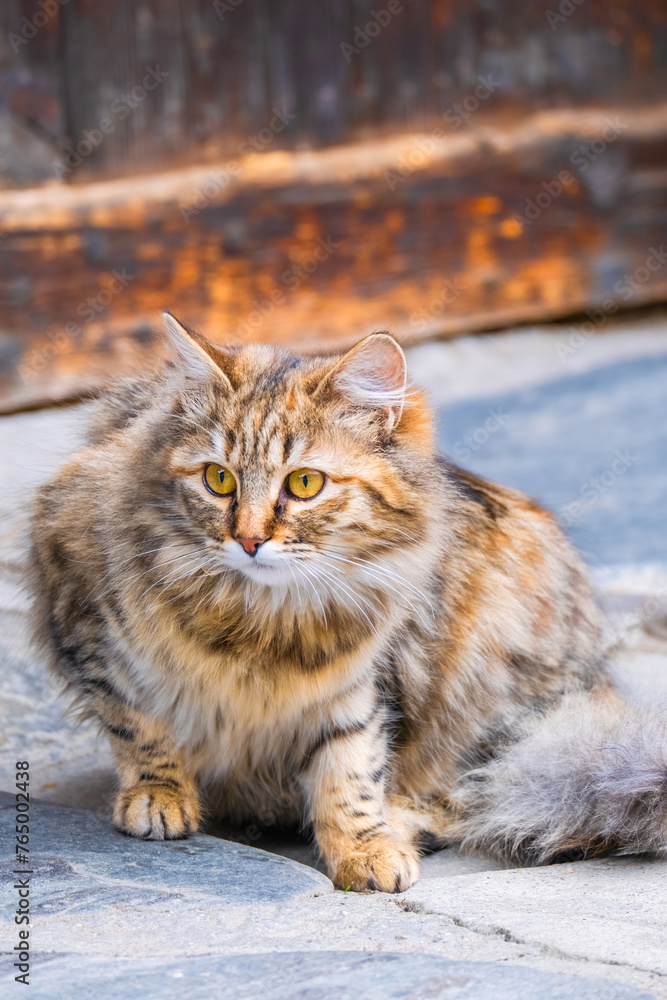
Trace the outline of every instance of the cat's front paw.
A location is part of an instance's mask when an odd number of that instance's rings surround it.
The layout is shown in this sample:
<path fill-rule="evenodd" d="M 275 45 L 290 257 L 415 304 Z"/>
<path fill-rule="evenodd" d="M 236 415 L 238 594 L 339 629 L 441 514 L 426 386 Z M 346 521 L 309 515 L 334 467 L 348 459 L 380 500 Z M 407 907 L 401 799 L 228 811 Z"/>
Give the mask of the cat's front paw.
<path fill-rule="evenodd" d="M 371 842 L 362 850 L 358 849 L 346 854 L 336 867 L 333 879 L 336 888 L 360 891 L 367 889 L 393 893 L 401 892 L 409 888 L 419 877 L 419 862 L 417 853 L 411 845 L 402 845 L 391 840 L 382 838 Z"/>
<path fill-rule="evenodd" d="M 199 802 L 195 792 L 186 793 L 181 789 L 175 789 L 147 783 L 143 783 L 132 788 L 121 791 L 116 800 L 113 817 L 113 824 L 120 832 L 143 839 L 163 840 L 183 838 L 196 831 L 200 818 Z"/>

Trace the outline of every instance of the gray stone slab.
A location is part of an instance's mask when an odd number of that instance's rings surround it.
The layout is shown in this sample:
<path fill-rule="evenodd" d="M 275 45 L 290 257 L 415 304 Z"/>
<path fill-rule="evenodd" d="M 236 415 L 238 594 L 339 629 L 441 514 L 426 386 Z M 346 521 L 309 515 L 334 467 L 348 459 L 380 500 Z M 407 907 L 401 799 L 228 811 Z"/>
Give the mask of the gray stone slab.
<path fill-rule="evenodd" d="M 250 847 L 198 834 L 186 840 L 163 842 L 143 841 L 121 835 L 112 829 L 107 819 L 90 812 L 43 803 L 32 799 L 30 811 L 30 867 L 39 886 L 34 913 L 69 910 L 73 905 L 88 910 L 113 903 L 118 896 L 127 898 L 128 890 L 139 899 L 152 898 L 151 894 L 180 893 L 184 892 L 213 896 L 230 906 L 282 902 L 333 890 L 331 882 L 322 874 L 297 862 Z M 7 874 L 14 870 L 14 800 L 12 795 L 0 793 L 0 838 L 3 844 L 3 863 Z"/>
<path fill-rule="evenodd" d="M 2 678 L 2 692 L 0 696 L 0 788 L 11 790 L 14 780 L 14 762 L 28 758 L 31 765 L 33 794 L 67 805 L 83 807 L 109 814 L 117 781 L 107 738 L 99 737 L 98 728 L 89 723 L 82 725 L 67 714 L 68 699 L 61 696 L 56 684 L 37 655 L 26 646 L 26 613 L 3 611 L 0 607 L 0 674 Z M 8 574 L 5 572 L 5 585 L 8 590 Z M 15 594 L 20 596 L 17 582 Z"/>
<path fill-rule="evenodd" d="M 556 512 L 575 511 L 569 505 L 578 500 L 583 508 L 571 520 L 568 532 L 591 566 L 660 562 L 667 565 L 667 506 L 664 502 L 667 464 L 667 353 L 658 356 L 628 359 L 576 375 L 570 375 L 503 394 L 492 394 L 439 408 L 440 447 L 457 462 L 472 471 L 532 495 Z M 562 365 L 554 373 L 561 377 Z"/>
<path fill-rule="evenodd" d="M 660 313 L 645 317 L 635 313 L 617 317 L 605 327 L 601 335 L 587 337 L 575 351 L 562 350 L 574 328 L 571 324 L 546 324 L 539 326 L 527 326 L 492 334 L 475 334 L 444 341 L 430 342 L 409 348 L 406 352 L 410 373 L 416 383 L 427 388 L 434 405 L 450 405 L 465 400 L 514 391 L 530 385 L 538 385 L 566 375 L 581 374 L 615 362 L 659 355 L 667 353 L 667 310 Z"/>
<path fill-rule="evenodd" d="M 613 858 L 602 860 L 507 871 L 420 881 L 401 898 L 420 911 L 447 915 L 469 929 L 490 934 L 505 933 L 510 940 L 544 947 L 571 956 L 599 962 L 624 964 L 663 975 L 667 973 L 667 862 L 630 858 Z"/>
<path fill-rule="evenodd" d="M 461 853 L 456 847 L 450 847 L 422 857 L 420 865 L 420 879 L 447 877 L 472 873 L 501 870 L 506 867 L 490 858 Z M 257 831 L 251 846 L 292 859 L 326 873 L 324 863 L 312 843 L 295 831 L 276 832 L 269 829 L 265 831 Z M 225 831 L 213 825 L 206 827 L 206 832 L 213 836 L 225 836 Z M 228 832 L 227 837 L 232 841 L 236 839 L 233 832 Z M 241 833 L 242 842 L 247 842 L 247 838 Z"/>
<path fill-rule="evenodd" d="M 70 955 L 54 958 L 36 955 L 29 996 L 43 1000 L 141 1000 L 173 1000 L 186 996 L 191 1000 L 209 1000 L 222 997 L 232 1000 L 418 1000 L 599 1000 L 649 1000 L 649 994 L 635 988 L 595 978 L 586 979 L 488 963 L 456 962 L 429 955 L 325 951 L 305 953 L 246 954 L 238 956 L 201 956 L 179 959 L 109 960 Z M 11 961 L 0 961 L 0 975 L 11 980 Z"/>

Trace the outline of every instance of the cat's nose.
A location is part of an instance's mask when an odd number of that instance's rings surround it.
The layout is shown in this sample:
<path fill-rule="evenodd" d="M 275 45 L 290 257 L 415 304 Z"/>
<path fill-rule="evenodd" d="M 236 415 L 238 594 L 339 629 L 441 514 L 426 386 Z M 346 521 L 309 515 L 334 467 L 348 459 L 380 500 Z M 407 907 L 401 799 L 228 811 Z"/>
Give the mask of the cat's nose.
<path fill-rule="evenodd" d="M 253 557 L 255 556 L 259 548 L 268 539 L 256 538 L 237 538 L 236 541 L 242 546 L 246 553 Z"/>

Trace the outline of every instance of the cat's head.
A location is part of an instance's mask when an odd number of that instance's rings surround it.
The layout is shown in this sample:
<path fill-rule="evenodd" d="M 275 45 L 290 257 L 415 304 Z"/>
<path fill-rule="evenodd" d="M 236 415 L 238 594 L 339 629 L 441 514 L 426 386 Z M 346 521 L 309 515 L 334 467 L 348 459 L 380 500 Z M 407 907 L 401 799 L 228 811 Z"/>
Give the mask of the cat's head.
<path fill-rule="evenodd" d="M 433 439 L 430 413 L 420 393 L 407 393 L 405 358 L 398 344 L 386 333 L 372 334 L 339 358 L 304 358 L 270 347 L 218 348 L 165 313 L 165 327 L 176 355 L 162 386 L 163 399 L 150 420 L 159 440 L 151 452 L 140 494 L 163 519 L 166 536 L 180 530 L 194 541 L 199 538 L 207 559 L 207 573 L 214 567 L 251 591 L 275 588 L 315 607 L 333 596 L 359 601 L 358 590 L 382 583 L 386 591 L 402 589 L 402 566 L 428 544 L 437 474 L 433 462 Z"/>

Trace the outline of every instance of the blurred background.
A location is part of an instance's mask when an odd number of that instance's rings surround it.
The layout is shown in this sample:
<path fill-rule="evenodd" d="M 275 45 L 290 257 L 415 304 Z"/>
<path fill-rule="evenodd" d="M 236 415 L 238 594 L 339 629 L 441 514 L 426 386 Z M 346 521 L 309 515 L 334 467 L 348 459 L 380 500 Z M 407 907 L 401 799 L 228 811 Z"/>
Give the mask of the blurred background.
<path fill-rule="evenodd" d="M 79 399 L 111 378 L 159 361 L 159 311 L 166 307 L 219 343 L 266 341 L 305 351 L 339 351 L 374 329 L 389 329 L 408 347 L 414 378 L 429 387 L 439 411 L 441 446 L 463 465 L 532 493 L 556 510 L 594 568 L 667 563 L 667 516 L 665 508 L 667 344 L 663 308 L 667 287 L 667 3 L 646 0 L 317 0 L 4 0 L 0 12 L 0 411 L 9 414 Z"/>

